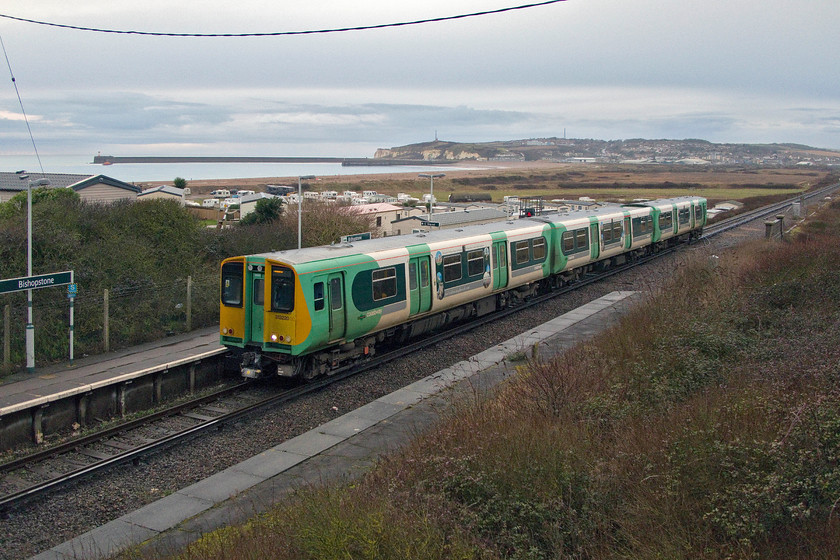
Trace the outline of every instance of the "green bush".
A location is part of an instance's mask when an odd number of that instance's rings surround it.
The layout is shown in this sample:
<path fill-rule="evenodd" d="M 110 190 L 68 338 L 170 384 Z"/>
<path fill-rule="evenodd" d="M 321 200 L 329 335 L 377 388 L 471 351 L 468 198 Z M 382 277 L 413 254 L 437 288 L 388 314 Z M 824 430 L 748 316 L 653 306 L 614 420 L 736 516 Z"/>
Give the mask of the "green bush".
<path fill-rule="evenodd" d="M 98 204 L 84 202 L 70 189 L 34 189 L 33 194 L 33 274 L 74 270 L 79 292 L 75 302 L 75 356 L 103 351 L 104 291 L 109 290 L 110 348 L 134 345 L 186 329 L 186 278 L 192 277 L 192 328 L 214 325 L 218 320 L 218 270 L 222 259 L 237 255 L 289 249 L 297 246 L 297 217 L 287 215 L 276 221 L 225 229 L 208 229 L 176 202 L 160 200 Z M 44 289 L 33 292 L 38 363 L 67 359 L 69 352 L 68 319 L 69 307 L 65 289 Z M 0 205 L 0 279 L 26 276 L 27 221 L 25 192 Z M 369 218 L 346 214 L 310 203 L 305 208 L 304 244 L 329 243 L 339 235 L 371 230 Z M 13 305 L 13 327 L 10 335 L 12 363 L 20 364 L 24 358 L 24 316 L 25 296 L 11 293 L 0 298 L 0 305 Z"/>

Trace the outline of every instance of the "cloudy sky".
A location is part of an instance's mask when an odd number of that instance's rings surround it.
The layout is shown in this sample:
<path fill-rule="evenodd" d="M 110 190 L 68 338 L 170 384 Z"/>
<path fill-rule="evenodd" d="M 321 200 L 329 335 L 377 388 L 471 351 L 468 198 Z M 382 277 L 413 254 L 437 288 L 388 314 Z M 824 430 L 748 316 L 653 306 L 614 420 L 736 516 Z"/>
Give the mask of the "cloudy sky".
<path fill-rule="evenodd" d="M 187 155 L 273 155 L 372 156 L 375 148 L 439 139 L 468 142 L 551 136 L 578 138 L 702 138 L 717 142 L 793 142 L 840 150 L 840 2 L 833 0 L 571 0 L 496 14 L 375 30 L 263 37 L 174 37 L 97 33 L 0 18 L 0 33 L 40 154 Z M 231 34 L 289 32 L 376 25 L 452 16 L 527 4 L 526 0 L 427 0 L 420 2 L 321 0 L 189 0 L 3 0 L 1 15 L 73 26 L 166 33 Z M 7 65 L 3 65 L 0 99 L 0 155 L 29 154 L 33 150 Z"/>

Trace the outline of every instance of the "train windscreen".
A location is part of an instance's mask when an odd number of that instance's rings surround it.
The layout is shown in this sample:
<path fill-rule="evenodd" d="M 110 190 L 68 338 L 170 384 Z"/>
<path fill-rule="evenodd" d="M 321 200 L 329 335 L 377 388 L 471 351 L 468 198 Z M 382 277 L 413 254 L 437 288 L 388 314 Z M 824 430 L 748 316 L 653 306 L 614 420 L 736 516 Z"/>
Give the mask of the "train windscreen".
<path fill-rule="evenodd" d="M 237 307 L 241 307 L 243 302 L 243 288 L 244 266 L 242 262 L 232 262 L 222 265 L 221 281 L 222 285 L 221 294 L 221 300 L 224 305 Z"/>
<path fill-rule="evenodd" d="M 286 313 L 291 312 L 294 308 L 294 271 L 286 267 L 272 267 L 271 302 L 271 310 Z"/>

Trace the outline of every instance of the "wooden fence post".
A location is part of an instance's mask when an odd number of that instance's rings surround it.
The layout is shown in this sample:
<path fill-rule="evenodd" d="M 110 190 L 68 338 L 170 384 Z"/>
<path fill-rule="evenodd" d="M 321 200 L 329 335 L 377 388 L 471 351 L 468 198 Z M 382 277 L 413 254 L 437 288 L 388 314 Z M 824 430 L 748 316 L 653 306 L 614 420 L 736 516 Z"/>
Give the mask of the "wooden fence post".
<path fill-rule="evenodd" d="M 187 279 L 186 300 L 186 330 L 187 332 L 191 331 L 191 302 L 192 280 L 190 275 Z"/>
<path fill-rule="evenodd" d="M 3 354 L 3 367 L 6 371 L 10 370 L 11 359 L 10 356 L 10 304 L 6 304 L 4 308 L 4 331 Z"/>
<path fill-rule="evenodd" d="M 109 293 L 108 289 L 104 289 L 104 294 L 103 329 L 103 335 L 104 351 L 105 353 L 109 352 L 110 348 L 109 337 Z"/>

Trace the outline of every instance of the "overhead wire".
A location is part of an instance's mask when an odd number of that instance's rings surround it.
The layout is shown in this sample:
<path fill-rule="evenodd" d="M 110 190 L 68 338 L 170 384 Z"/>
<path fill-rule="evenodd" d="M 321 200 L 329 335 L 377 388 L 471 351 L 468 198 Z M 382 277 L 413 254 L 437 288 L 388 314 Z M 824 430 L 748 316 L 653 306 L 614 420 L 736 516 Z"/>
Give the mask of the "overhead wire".
<path fill-rule="evenodd" d="M 13 84 L 25 122 L 42 175 L 45 175 L 43 165 L 36 145 L 27 114 L 26 114 L 20 93 L 17 84 L 4 43 L 0 35 L 0 42 L 9 71 L 10 72 L 11 80 Z"/>
<path fill-rule="evenodd" d="M 568 0 L 543 0 L 543 1 L 500 8 L 454 15 L 391 23 L 345 27 L 291 31 L 236 33 L 181 33 L 122 30 L 71 25 L 14 16 L 7 14 L 0 14 L 0 18 L 38 25 L 81 31 L 115 34 L 164 37 L 241 38 L 248 37 L 270 37 L 338 33 L 393 28 L 449 21 L 491 15 L 539 7 L 566 1 Z M 5 47 L 0 36 L 0 41 L 22 112 L 42 174 L 44 173 L 43 166 L 22 101 Z"/>
<path fill-rule="evenodd" d="M 544 1 L 514 6 L 455 15 L 400 22 L 346 27 L 292 31 L 233 33 L 177 33 L 111 29 L 70 25 L 31 19 L 4 14 L 0 14 L 0 18 L 40 25 L 80 31 L 115 34 L 166 37 L 238 38 L 247 37 L 269 37 L 303 35 L 335 33 L 361 31 L 400 27 L 448 21 L 496 14 L 527 9 L 563 2 L 568 0 L 544 0 Z"/>

